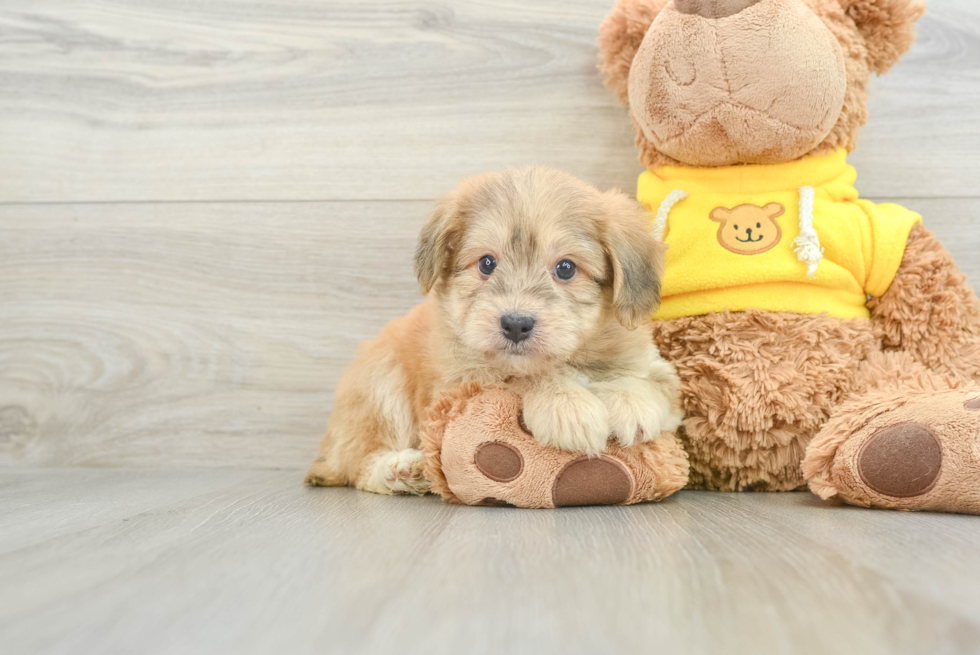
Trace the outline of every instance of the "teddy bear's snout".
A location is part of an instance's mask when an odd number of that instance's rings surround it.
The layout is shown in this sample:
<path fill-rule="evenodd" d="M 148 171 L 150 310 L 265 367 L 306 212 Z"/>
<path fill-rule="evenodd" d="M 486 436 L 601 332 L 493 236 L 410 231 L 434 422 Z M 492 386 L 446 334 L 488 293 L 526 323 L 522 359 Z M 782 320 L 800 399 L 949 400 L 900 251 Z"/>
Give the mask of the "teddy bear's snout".
<path fill-rule="evenodd" d="M 717 19 L 726 17 L 736 14 L 753 5 L 757 4 L 761 0 L 674 0 L 675 9 L 681 13 L 686 14 L 698 15 L 705 18 Z"/>
<path fill-rule="evenodd" d="M 698 166 L 725 166 L 740 163 L 775 163 L 800 158 L 823 141 L 837 122 L 844 104 L 847 78 L 842 47 L 832 31 L 803 0 L 673 0 L 660 14 L 646 34 L 633 59 L 628 81 L 628 97 L 632 115 L 644 137 L 661 153 L 684 164 Z"/>

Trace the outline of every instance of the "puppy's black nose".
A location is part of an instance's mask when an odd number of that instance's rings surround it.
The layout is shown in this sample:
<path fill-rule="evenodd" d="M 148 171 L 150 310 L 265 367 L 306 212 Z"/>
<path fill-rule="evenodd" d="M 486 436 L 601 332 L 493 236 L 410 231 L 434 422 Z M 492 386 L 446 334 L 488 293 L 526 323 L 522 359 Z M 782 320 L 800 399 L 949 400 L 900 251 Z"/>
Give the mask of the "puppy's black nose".
<path fill-rule="evenodd" d="M 747 237 L 751 239 L 752 235 L 752 230 L 751 228 L 747 228 L 746 230 L 747 234 Z"/>
<path fill-rule="evenodd" d="M 528 338 L 531 334 L 535 325 L 535 319 L 533 315 L 523 314 L 509 313 L 501 316 L 500 321 L 501 328 L 504 335 L 507 339 L 515 343 L 518 343 Z"/>

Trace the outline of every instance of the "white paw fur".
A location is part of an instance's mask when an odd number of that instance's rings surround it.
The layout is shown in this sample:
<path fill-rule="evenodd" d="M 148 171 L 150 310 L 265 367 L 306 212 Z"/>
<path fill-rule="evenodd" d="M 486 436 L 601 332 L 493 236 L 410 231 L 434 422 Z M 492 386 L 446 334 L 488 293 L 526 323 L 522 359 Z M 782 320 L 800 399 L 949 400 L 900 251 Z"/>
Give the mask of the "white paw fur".
<path fill-rule="evenodd" d="M 591 384 L 589 389 L 598 397 L 608 410 L 610 428 L 617 443 L 627 448 L 638 442 L 646 442 L 658 438 L 662 432 L 676 429 L 680 425 L 681 419 L 680 413 L 665 393 L 663 387 L 648 380 L 636 378 L 626 378 Z"/>
<path fill-rule="evenodd" d="M 551 386 L 525 393 L 523 415 L 525 424 L 538 442 L 543 446 L 588 454 L 598 454 L 605 449 L 610 433 L 608 412 L 605 405 L 592 393 L 578 384 L 568 384 L 556 388 Z"/>
<path fill-rule="evenodd" d="M 398 451 L 385 451 L 376 455 L 370 463 L 362 485 L 357 486 L 363 490 L 386 495 L 423 495 L 429 491 L 431 483 L 424 477 L 423 468 L 425 457 L 419 449 L 405 449 Z"/>

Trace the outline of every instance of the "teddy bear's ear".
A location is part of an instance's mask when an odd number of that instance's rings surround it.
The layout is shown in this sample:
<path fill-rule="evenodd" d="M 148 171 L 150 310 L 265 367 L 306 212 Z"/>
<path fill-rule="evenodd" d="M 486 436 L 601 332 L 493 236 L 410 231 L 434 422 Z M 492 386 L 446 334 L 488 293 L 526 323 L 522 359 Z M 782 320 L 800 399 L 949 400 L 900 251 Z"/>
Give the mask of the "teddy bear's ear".
<path fill-rule="evenodd" d="M 840 0 L 841 5 L 849 17 L 854 20 L 867 48 L 869 69 L 879 74 L 885 74 L 911 46 L 915 38 L 915 24 L 925 11 L 925 4 L 919 0 Z"/>
<path fill-rule="evenodd" d="M 615 92 L 620 102 L 628 103 L 628 84 L 629 74 L 633 59 L 654 19 L 667 4 L 667 0 L 620 0 L 601 24 L 599 31 L 599 68 L 606 76 L 605 85 Z"/>
<path fill-rule="evenodd" d="M 723 207 L 717 207 L 710 212 L 709 217 L 712 221 L 721 222 L 723 223 L 729 219 L 731 215 L 731 210 Z"/>
<path fill-rule="evenodd" d="M 421 231 L 415 254 L 415 270 L 423 295 L 427 295 L 446 269 L 452 266 L 452 255 L 457 246 L 462 231 L 457 190 L 443 197 L 437 204 Z"/>
<path fill-rule="evenodd" d="M 768 203 L 763 209 L 764 213 L 771 219 L 774 219 L 780 216 L 784 213 L 785 209 L 783 205 L 779 203 Z"/>

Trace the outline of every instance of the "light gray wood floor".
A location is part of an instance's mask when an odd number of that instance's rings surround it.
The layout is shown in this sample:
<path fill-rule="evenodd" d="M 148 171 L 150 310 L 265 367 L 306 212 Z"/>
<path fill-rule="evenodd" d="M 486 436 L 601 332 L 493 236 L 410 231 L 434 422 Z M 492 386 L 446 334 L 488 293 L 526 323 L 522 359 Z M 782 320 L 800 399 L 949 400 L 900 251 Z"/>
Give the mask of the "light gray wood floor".
<path fill-rule="evenodd" d="M 656 506 L 529 511 L 447 507 L 434 498 L 382 498 L 346 490 L 311 490 L 298 484 L 329 416 L 335 385 L 359 343 L 420 300 L 410 265 L 415 236 L 432 201 L 470 173 L 533 162 L 564 169 L 602 187 L 633 189 L 639 170 L 627 115 L 603 87 L 595 68 L 597 27 L 614 0 L 30 0 L 0 0 L 0 655 L 35 653 L 645 653 L 980 653 L 980 518 L 829 508 L 807 494 L 745 495 L 683 493 Z M 863 196 L 913 207 L 948 246 L 974 285 L 980 286 L 980 8 L 975 0 L 929 0 L 918 42 L 899 67 L 871 84 L 870 118 L 853 158 Z"/>
<path fill-rule="evenodd" d="M 980 650 L 980 522 L 974 518 L 826 507 L 810 494 L 725 494 L 685 491 L 658 505 L 542 511 L 447 506 L 435 498 L 383 497 L 347 489 L 310 489 L 298 484 L 302 471 L 49 469 L 0 472 L 0 649 L 6 655 L 33 653 L 177 653 L 365 653 L 457 654 L 462 653 L 966 653 Z"/>

